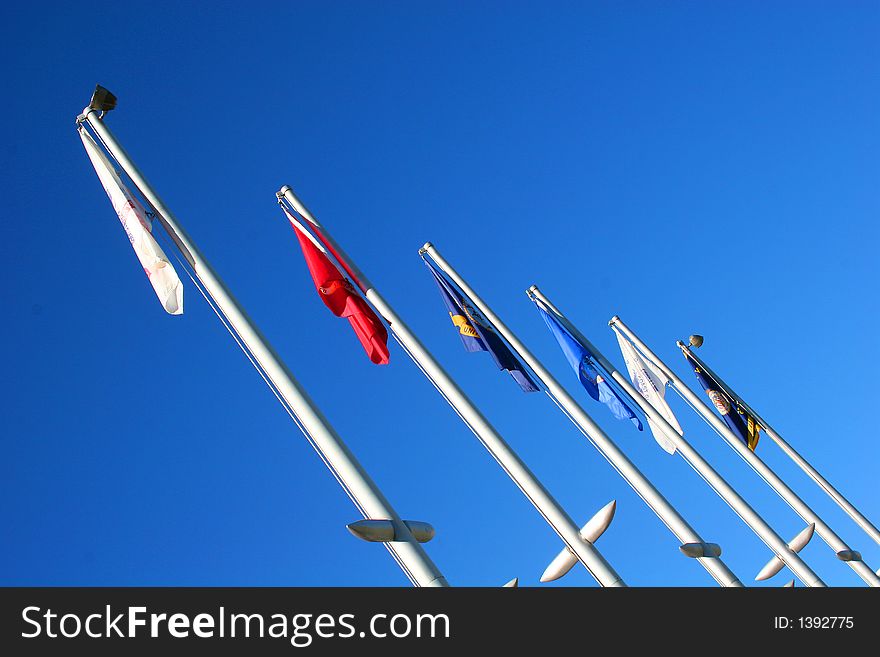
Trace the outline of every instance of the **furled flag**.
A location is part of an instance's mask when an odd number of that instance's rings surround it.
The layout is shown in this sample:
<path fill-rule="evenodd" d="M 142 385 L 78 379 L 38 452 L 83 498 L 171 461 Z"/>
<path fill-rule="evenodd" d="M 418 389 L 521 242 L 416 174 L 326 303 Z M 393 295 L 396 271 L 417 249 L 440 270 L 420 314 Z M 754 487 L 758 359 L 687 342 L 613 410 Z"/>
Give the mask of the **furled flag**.
<path fill-rule="evenodd" d="M 700 385 L 706 392 L 709 398 L 728 426 L 747 446 L 750 450 L 755 451 L 759 440 L 760 426 L 756 420 L 742 408 L 740 404 L 734 400 L 732 396 L 699 366 L 687 352 L 683 351 L 684 356 L 694 372 Z"/>
<path fill-rule="evenodd" d="M 389 363 L 389 353 L 387 345 L 388 334 L 384 325 L 362 297 L 356 292 L 350 282 L 327 256 L 326 251 L 286 208 L 283 209 L 298 239 L 311 276 L 321 299 L 334 315 L 347 318 L 366 352 L 373 363 L 382 365 Z"/>
<path fill-rule="evenodd" d="M 441 296 L 446 306 L 453 324 L 457 328 L 464 347 L 468 352 L 488 351 L 495 361 L 499 369 L 508 371 L 519 386 L 525 392 L 537 392 L 539 388 L 513 353 L 463 294 L 456 290 L 448 280 L 425 258 L 425 263 L 435 279 Z"/>
<path fill-rule="evenodd" d="M 632 382 L 639 392 L 651 405 L 679 434 L 683 436 L 683 432 L 675 416 L 665 400 L 665 392 L 668 379 L 653 363 L 644 360 L 628 339 L 615 330 L 616 336 Z M 669 454 L 675 454 L 676 446 L 668 439 L 657 425 L 648 417 L 648 425 L 658 444 Z"/>
<path fill-rule="evenodd" d="M 153 288 L 163 307 L 169 314 L 178 315 L 183 314 L 183 286 L 174 268 L 152 234 L 152 222 L 141 204 L 124 185 L 107 158 L 84 128 L 79 127 L 79 133 L 88 156 L 106 192 L 136 254 Z"/>
<path fill-rule="evenodd" d="M 583 386 L 592 397 L 608 406 L 614 416 L 619 419 L 630 419 L 641 432 L 643 428 L 641 422 L 633 411 L 607 382 L 597 368 L 593 354 L 579 341 L 550 313 L 543 306 L 538 300 L 534 302 L 548 327 L 556 339 L 566 358 Z"/>

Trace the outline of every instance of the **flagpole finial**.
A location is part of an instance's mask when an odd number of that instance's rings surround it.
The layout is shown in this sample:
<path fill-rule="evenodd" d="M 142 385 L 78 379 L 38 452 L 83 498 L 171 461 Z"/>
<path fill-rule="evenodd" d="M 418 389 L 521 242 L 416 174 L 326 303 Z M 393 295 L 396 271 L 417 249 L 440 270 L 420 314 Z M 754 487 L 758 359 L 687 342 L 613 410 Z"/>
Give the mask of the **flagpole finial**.
<path fill-rule="evenodd" d="M 615 323 L 619 321 L 619 316 L 615 315 L 609 320 L 608 325 L 612 327 Z"/>
<path fill-rule="evenodd" d="M 279 200 L 279 201 L 284 197 L 287 192 L 288 191 L 292 191 L 290 186 L 288 185 L 283 185 L 276 194 L 276 196 Z"/>
<path fill-rule="evenodd" d="M 526 294 L 530 297 L 531 297 L 535 294 L 534 293 L 538 291 L 538 289 L 537 285 L 532 285 L 526 290 Z"/>
<path fill-rule="evenodd" d="M 688 340 L 690 345 L 695 348 L 701 347 L 704 341 L 703 336 L 696 334 L 692 334 L 694 335 L 690 335 Z"/>
<path fill-rule="evenodd" d="M 428 240 L 419 250 L 419 255 L 423 255 L 427 252 L 432 248 L 433 248 L 433 244 L 429 241 Z"/>
<path fill-rule="evenodd" d="M 112 110 L 116 107 L 117 101 L 117 97 L 108 90 L 100 85 L 96 85 L 95 91 L 94 91 L 89 103 L 88 108 L 104 113 Z"/>

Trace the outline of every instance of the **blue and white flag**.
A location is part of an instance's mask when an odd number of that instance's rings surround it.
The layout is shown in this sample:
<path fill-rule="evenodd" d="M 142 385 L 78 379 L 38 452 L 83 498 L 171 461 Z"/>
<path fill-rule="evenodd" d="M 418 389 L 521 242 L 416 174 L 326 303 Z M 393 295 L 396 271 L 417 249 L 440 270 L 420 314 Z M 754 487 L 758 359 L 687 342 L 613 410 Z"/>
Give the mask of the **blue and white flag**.
<path fill-rule="evenodd" d="M 641 432 L 642 424 L 634 412 L 605 380 L 598 370 L 593 354 L 564 327 L 560 323 L 555 317 L 544 308 L 540 302 L 536 300 L 535 304 L 548 327 L 556 339 L 566 358 L 583 386 L 592 397 L 608 406 L 614 416 L 619 419 L 630 419 Z"/>

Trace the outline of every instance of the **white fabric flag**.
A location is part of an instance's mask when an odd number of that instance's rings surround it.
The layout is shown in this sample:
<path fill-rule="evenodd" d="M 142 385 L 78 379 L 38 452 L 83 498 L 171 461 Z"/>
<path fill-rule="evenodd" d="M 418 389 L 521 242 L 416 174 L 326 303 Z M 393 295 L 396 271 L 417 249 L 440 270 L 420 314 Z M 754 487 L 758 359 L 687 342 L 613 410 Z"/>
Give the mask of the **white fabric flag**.
<path fill-rule="evenodd" d="M 178 315 L 183 314 L 183 286 L 174 268 L 152 234 L 152 224 L 143 207 L 124 185 L 114 170 L 108 158 L 98 147 L 91 136 L 81 127 L 79 133 L 89 158 L 105 190 L 137 256 L 151 284 L 163 307 L 169 314 Z"/>
<path fill-rule="evenodd" d="M 631 343 L 615 329 L 615 333 L 631 379 L 634 385 L 640 393 L 651 405 L 682 436 L 683 431 L 664 397 L 668 378 L 651 363 L 644 360 Z M 674 454 L 676 449 L 673 443 L 665 436 L 660 427 L 648 419 L 649 426 L 658 444 L 668 453 Z"/>

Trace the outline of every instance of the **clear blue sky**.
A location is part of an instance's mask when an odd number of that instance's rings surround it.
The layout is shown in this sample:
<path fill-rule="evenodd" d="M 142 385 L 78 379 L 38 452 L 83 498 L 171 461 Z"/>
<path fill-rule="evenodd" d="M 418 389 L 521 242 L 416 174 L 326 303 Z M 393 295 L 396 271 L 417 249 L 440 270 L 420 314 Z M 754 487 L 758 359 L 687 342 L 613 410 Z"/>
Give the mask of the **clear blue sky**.
<path fill-rule="evenodd" d="M 73 123 L 98 82 L 120 96 L 109 125 L 404 517 L 430 521 L 438 532 L 428 551 L 453 584 L 495 586 L 516 575 L 531 586 L 561 546 L 557 538 L 395 344 L 388 367 L 371 366 L 344 320 L 334 319 L 316 296 L 295 240 L 273 198 L 280 184 L 291 184 L 565 507 L 580 523 L 613 498 L 618 517 L 597 546 L 632 585 L 712 585 L 706 571 L 678 553 L 677 541 L 543 395 L 524 395 L 481 354 L 465 354 L 416 249 L 431 239 L 708 541 L 722 544 L 726 563 L 748 583 L 770 553 L 687 466 L 585 395 L 523 291 L 536 282 L 616 364 L 623 365 L 607 320 L 617 312 L 690 383 L 694 383 L 673 342 L 695 331 L 708 337 L 700 353 L 875 522 L 880 522 L 875 379 L 880 148 L 880 10 L 876 3 L 279 3 L 22 3 L 2 10 L 6 127 L 3 154 L 4 369 L 0 506 L 0 584 L 56 585 L 405 585 L 406 580 L 382 548 L 357 541 L 344 528 L 358 513 L 190 284 L 183 318 L 162 313 L 77 138 Z M 670 398 L 689 439 L 787 539 L 803 522 L 676 398 Z M 880 550 L 766 439 L 758 450 L 874 568 L 880 567 Z M 817 536 L 803 556 L 830 585 L 863 584 Z M 596 585 L 579 567 L 557 585 Z"/>

